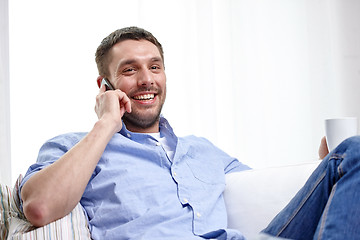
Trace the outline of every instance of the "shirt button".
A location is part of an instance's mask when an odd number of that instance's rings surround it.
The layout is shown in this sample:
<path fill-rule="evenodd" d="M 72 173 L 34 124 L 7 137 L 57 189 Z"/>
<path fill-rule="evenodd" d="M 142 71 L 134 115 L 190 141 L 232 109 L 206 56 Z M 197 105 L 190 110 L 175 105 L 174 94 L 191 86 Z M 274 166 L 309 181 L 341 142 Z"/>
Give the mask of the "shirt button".
<path fill-rule="evenodd" d="M 161 146 L 161 143 L 160 142 L 156 142 L 156 146 Z"/>
<path fill-rule="evenodd" d="M 198 212 L 197 211 L 196 216 L 200 218 L 201 216 L 202 215 Z"/>
<path fill-rule="evenodd" d="M 131 136 L 131 134 L 129 133 L 127 133 L 127 137 L 130 138 Z"/>
<path fill-rule="evenodd" d="M 177 176 L 177 173 L 175 172 L 173 172 L 173 176 Z"/>
<path fill-rule="evenodd" d="M 183 199 L 184 203 L 188 203 L 188 199 L 186 198 Z"/>

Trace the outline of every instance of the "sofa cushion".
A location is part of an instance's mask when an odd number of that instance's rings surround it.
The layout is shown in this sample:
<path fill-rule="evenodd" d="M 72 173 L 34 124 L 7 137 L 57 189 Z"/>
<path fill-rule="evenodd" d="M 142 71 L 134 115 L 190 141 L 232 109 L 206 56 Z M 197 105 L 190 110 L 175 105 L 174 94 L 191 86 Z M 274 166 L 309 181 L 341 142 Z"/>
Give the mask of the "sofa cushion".
<path fill-rule="evenodd" d="M 228 213 L 228 227 L 237 229 L 250 239 L 255 239 L 260 231 L 265 228 L 268 224 L 276 215 L 291 199 L 304 184 L 309 176 L 321 161 L 313 161 L 313 162 L 287 166 L 258 169 L 244 171 L 227 174 L 226 179 L 226 188 L 224 194 L 225 201 Z"/>

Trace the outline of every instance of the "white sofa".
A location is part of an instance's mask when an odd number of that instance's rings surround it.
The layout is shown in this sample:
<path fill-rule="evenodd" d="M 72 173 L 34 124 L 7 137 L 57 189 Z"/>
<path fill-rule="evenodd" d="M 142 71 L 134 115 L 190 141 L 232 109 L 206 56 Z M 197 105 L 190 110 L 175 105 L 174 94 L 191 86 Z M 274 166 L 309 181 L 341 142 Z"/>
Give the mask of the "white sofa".
<path fill-rule="evenodd" d="M 228 215 L 228 222 L 229 228 L 239 229 L 248 239 L 259 239 L 258 232 L 262 230 L 270 221 L 287 203 L 301 187 L 314 169 L 318 166 L 319 161 L 315 161 L 310 163 L 306 163 L 289 166 L 258 169 L 229 174 L 226 176 L 226 188 L 224 194 Z M 73 239 L 90 239 L 90 235 L 86 223 L 86 219 L 79 203 L 74 210 L 68 215 L 61 219 L 40 228 L 34 228 L 19 211 L 19 200 L 16 193 L 21 176 L 13 189 L 5 185 L 1 185 L 0 192 L 0 239 Z"/>
<path fill-rule="evenodd" d="M 228 215 L 228 227 L 240 230 L 248 239 L 258 239 L 257 234 L 268 225 L 268 224 L 276 215 L 292 198 L 296 193 L 305 183 L 308 178 L 321 161 L 312 161 L 314 162 L 304 163 L 293 165 L 250 170 L 242 172 L 228 174 L 226 178 L 226 188 L 224 194 Z"/>

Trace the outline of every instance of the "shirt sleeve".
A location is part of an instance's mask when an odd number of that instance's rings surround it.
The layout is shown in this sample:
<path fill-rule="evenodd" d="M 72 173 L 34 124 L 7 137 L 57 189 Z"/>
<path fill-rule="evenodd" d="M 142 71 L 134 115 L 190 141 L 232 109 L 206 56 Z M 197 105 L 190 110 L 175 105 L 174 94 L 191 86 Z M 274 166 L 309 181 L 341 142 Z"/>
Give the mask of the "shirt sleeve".
<path fill-rule="evenodd" d="M 19 197 L 21 201 L 21 207 L 22 209 L 21 190 L 23 186 L 33 175 L 50 165 L 57 160 L 62 156 L 71 148 L 82 138 L 83 134 L 73 133 L 71 134 L 61 135 L 49 140 L 40 148 L 37 160 L 34 164 L 29 167 L 20 185 L 19 190 Z"/>
<path fill-rule="evenodd" d="M 234 172 L 238 172 L 246 170 L 248 170 L 252 169 L 248 166 L 238 161 L 238 159 L 234 158 L 230 161 L 228 161 L 223 164 L 225 164 L 225 168 L 224 170 L 225 174 L 231 173 Z M 231 158 L 230 155 L 229 157 Z"/>

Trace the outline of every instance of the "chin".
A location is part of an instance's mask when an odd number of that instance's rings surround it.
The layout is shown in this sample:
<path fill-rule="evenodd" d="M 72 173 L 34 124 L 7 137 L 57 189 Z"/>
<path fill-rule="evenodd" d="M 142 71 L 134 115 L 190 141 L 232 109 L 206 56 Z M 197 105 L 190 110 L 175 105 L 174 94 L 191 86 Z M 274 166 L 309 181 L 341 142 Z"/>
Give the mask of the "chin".
<path fill-rule="evenodd" d="M 123 117 L 123 120 L 126 126 L 132 126 L 132 127 L 145 130 L 153 127 L 157 124 L 158 124 L 160 117 L 160 113 L 158 114 L 153 114 L 149 116 L 145 116 L 138 114 L 130 113 L 125 113 Z"/>

